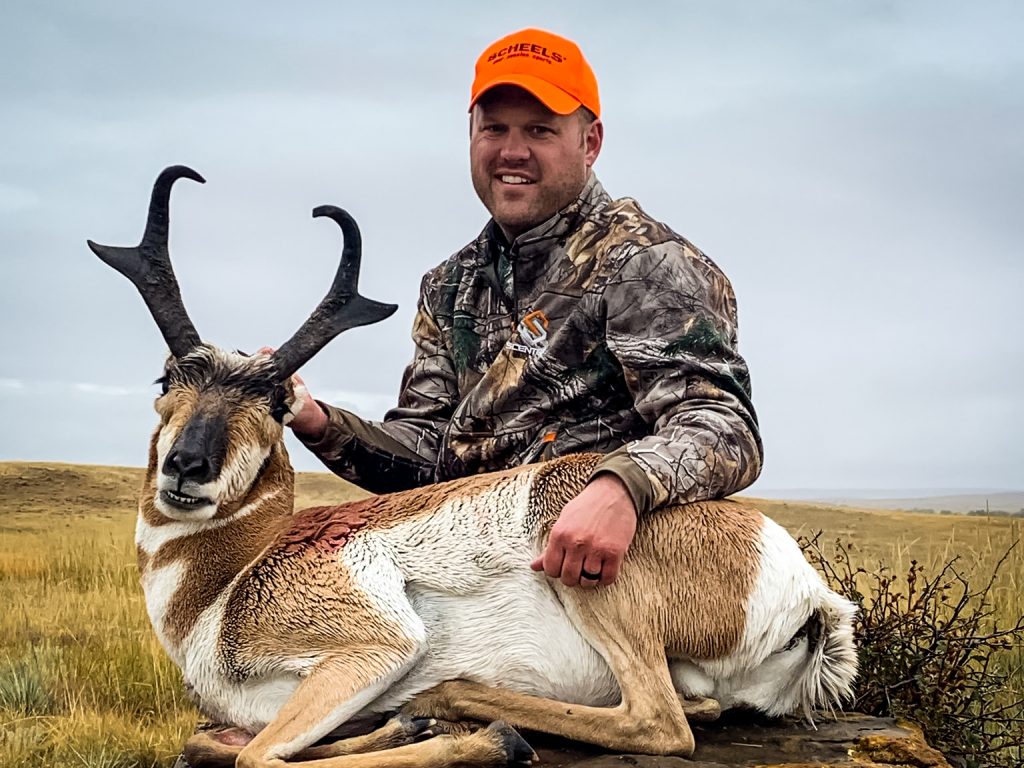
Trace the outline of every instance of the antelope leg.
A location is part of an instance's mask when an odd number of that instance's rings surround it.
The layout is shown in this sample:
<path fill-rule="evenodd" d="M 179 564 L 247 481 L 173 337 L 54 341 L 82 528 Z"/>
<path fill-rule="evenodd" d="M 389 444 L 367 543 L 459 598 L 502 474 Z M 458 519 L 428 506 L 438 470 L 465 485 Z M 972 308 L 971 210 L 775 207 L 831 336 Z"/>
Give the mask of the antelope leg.
<path fill-rule="evenodd" d="M 329 743 L 305 748 L 293 756 L 292 760 L 303 761 L 345 755 L 358 754 L 390 749 L 412 743 L 417 739 L 448 731 L 450 727 L 431 718 L 414 718 L 408 715 L 401 714 L 392 718 L 378 728 L 369 733 L 341 739 Z M 251 735 L 246 739 L 234 733 L 235 728 L 223 731 L 213 730 L 202 731 L 189 738 L 183 754 L 190 768 L 234 768 L 238 756 L 246 744 L 253 740 Z"/>
<path fill-rule="evenodd" d="M 454 735 L 443 735 L 398 747 L 356 754 L 337 754 L 310 760 L 302 759 L 314 755 L 325 755 L 323 751 L 338 747 L 340 743 L 301 752 L 296 757 L 300 759 L 294 762 L 254 755 L 239 754 L 236 765 L 240 768 L 285 768 L 290 765 L 305 768 L 447 768 L 451 766 L 462 766 L 466 768 L 498 768 L 504 766 L 528 766 L 537 761 L 536 754 L 515 730 L 505 723 L 497 721 L 486 728 L 472 732 L 461 732 Z M 350 742 L 363 737 L 344 740 Z"/>
<path fill-rule="evenodd" d="M 242 748 L 236 759 L 237 768 L 283 768 L 286 760 L 297 755 L 380 696 L 397 680 L 405 674 L 416 659 L 416 653 L 403 654 L 390 647 L 375 646 L 371 648 L 347 648 L 344 653 L 320 663 L 302 682 L 274 720 Z M 486 729 L 463 735 L 444 735 L 400 747 L 359 754 L 337 754 L 338 745 L 318 746 L 314 755 L 327 753 L 332 756 L 295 763 L 310 768 L 439 768 L 450 765 L 490 767 L 513 763 L 529 764 L 536 756 L 514 729 L 503 723 L 494 723 Z M 371 746 L 371 740 L 359 742 L 361 746 Z"/>
<path fill-rule="evenodd" d="M 419 695 L 402 709 L 408 714 L 452 719 L 505 720 L 511 725 L 588 743 L 612 750 L 648 754 L 690 756 L 695 744 L 679 696 L 674 688 L 668 666 L 663 639 L 650 632 L 641 632 L 624 624 L 614 615 L 606 615 L 609 609 L 605 598 L 566 591 L 564 603 L 578 629 L 604 658 L 617 680 L 621 693 L 621 704 L 612 708 L 587 706 L 561 702 L 462 680 L 446 682 Z"/>

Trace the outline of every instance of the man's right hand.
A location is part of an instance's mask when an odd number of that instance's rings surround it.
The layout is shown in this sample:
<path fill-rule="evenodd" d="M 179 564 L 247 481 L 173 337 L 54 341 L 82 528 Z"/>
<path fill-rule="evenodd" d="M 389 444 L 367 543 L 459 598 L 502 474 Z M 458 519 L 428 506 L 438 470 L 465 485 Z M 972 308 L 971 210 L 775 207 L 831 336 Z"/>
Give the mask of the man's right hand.
<path fill-rule="evenodd" d="M 297 436 L 308 441 L 317 441 L 324 435 L 329 422 L 328 416 L 320 405 L 312 396 L 307 389 L 303 379 L 296 372 L 291 378 L 295 399 L 292 410 L 290 421 L 286 416 L 285 424 L 290 427 Z M 268 347 L 261 347 L 257 353 L 269 355 L 274 353 L 274 348 Z"/>

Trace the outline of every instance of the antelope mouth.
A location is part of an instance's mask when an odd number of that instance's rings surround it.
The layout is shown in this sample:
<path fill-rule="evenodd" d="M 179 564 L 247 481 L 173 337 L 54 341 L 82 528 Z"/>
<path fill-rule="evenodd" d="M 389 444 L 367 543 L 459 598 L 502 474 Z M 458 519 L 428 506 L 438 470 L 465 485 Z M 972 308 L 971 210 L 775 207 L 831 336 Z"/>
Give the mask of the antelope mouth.
<path fill-rule="evenodd" d="M 196 509 L 211 503 L 210 500 L 204 497 L 198 497 L 170 490 L 163 490 L 159 492 L 161 501 L 173 507 L 184 510 Z"/>

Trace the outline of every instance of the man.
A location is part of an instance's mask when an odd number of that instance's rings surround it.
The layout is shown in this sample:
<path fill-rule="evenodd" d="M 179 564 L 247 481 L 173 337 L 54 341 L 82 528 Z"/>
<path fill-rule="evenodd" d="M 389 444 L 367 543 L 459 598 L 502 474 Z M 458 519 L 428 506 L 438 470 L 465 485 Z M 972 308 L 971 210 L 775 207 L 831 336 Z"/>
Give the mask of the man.
<path fill-rule="evenodd" d="M 398 405 L 376 424 L 308 397 L 291 425 L 297 435 L 332 471 L 373 491 L 386 492 L 582 451 L 607 453 L 582 492 L 563 508 L 546 548 L 531 566 L 568 585 L 592 587 L 613 582 L 635 531 L 637 517 L 662 504 L 720 497 L 747 487 L 759 474 L 762 452 L 746 366 L 736 349 L 736 307 L 731 285 L 714 264 L 686 240 L 646 215 L 632 199 L 611 200 L 591 171 L 604 139 L 596 77 L 577 46 L 566 38 L 528 28 L 495 42 L 478 59 L 470 100 L 470 152 L 473 186 L 492 217 L 479 237 L 424 277 L 413 332 L 416 353 L 405 373 Z"/>

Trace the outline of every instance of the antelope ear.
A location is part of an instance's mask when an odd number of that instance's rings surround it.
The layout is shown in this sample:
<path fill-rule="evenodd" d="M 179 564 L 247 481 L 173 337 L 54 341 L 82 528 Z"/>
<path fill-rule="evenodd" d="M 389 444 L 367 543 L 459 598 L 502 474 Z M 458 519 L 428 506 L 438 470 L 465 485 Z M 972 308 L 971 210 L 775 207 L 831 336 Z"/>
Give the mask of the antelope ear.
<path fill-rule="evenodd" d="M 132 247 L 106 246 L 87 240 L 88 247 L 103 261 L 127 277 L 136 287 L 150 311 L 174 357 L 182 357 L 199 344 L 201 340 L 185 310 L 170 260 L 168 246 L 170 192 L 175 181 L 181 178 L 188 178 L 203 184 L 205 180 L 196 172 L 187 166 L 170 166 L 160 173 L 153 187 L 145 230 L 139 245 Z"/>
<path fill-rule="evenodd" d="M 321 206 L 313 210 L 313 217 L 328 217 L 335 221 L 342 230 L 344 243 L 340 263 L 328 293 L 298 331 L 273 354 L 279 382 L 287 379 L 343 330 L 375 323 L 387 318 L 397 310 L 397 305 L 381 303 L 359 295 L 357 286 L 361 257 L 361 236 L 356 222 L 345 210 L 334 206 Z"/>

